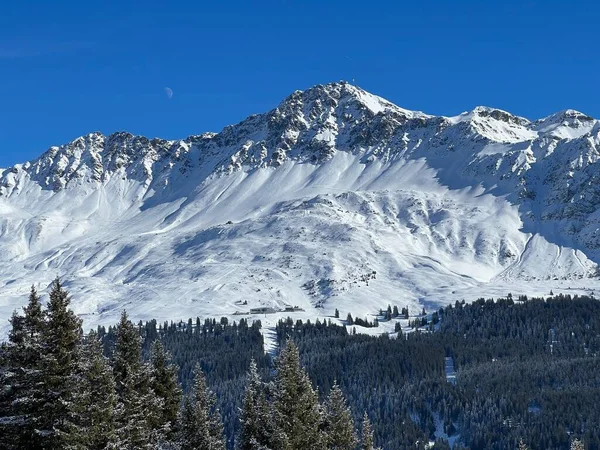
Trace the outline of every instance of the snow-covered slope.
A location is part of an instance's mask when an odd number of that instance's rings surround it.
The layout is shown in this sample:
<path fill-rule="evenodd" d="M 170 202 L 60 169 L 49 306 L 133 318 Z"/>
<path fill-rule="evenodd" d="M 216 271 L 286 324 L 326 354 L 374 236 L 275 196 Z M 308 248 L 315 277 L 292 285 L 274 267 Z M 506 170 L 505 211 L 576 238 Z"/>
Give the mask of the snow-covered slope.
<path fill-rule="evenodd" d="M 37 160 L 0 171 L 0 319 L 8 318 L 12 310 L 24 303 L 31 283 L 45 289 L 56 275 L 63 277 L 74 297 L 74 307 L 88 325 L 114 322 L 123 307 L 136 319 L 228 315 L 260 306 L 300 305 L 308 316 L 331 314 L 335 308 L 363 315 L 392 304 L 427 307 L 487 295 L 504 295 L 509 291 L 532 294 L 592 288 L 599 284 L 595 277 L 600 254 L 599 122 L 571 109 L 534 122 L 497 109 L 481 107 L 454 117 L 437 117 L 406 110 L 347 83 L 334 83 L 293 93 L 272 111 L 251 117 L 216 134 L 208 133 L 173 142 L 119 133 L 107 136 L 95 132 L 60 147 L 52 147 Z"/>

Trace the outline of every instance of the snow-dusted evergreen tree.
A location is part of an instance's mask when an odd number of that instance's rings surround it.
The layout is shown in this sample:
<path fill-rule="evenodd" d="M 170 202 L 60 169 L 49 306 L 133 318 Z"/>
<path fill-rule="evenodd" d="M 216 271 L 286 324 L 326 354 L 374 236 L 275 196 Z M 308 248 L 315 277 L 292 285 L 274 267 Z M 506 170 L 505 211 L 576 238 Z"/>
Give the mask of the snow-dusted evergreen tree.
<path fill-rule="evenodd" d="M 273 442 L 274 436 L 274 422 L 270 407 L 266 399 L 264 383 L 260 379 L 256 363 L 253 358 L 250 364 L 249 371 L 247 377 L 242 409 L 240 418 L 241 428 L 237 447 L 240 450 L 268 450 L 275 447 Z"/>
<path fill-rule="evenodd" d="M 97 450 L 109 448 L 116 443 L 115 424 L 115 410 L 117 403 L 114 378 L 108 359 L 104 356 L 101 343 L 96 333 L 92 331 L 84 339 L 81 351 L 80 373 L 82 378 L 82 388 L 77 399 L 80 421 L 78 425 L 82 431 L 82 442 L 86 449 Z"/>
<path fill-rule="evenodd" d="M 24 309 L 24 329 L 26 333 L 25 339 L 26 341 L 26 349 L 32 354 L 28 355 L 31 358 L 38 358 L 40 355 L 40 335 L 44 325 L 44 314 L 40 298 L 34 286 L 32 286 L 30 292 L 28 304 Z"/>
<path fill-rule="evenodd" d="M 162 429 L 167 437 L 171 437 L 173 431 L 175 430 L 178 412 L 181 406 L 182 392 L 178 382 L 177 374 L 178 368 L 170 362 L 170 356 L 165 350 L 161 342 L 158 340 L 153 343 L 151 351 L 151 362 L 150 387 L 161 402 L 161 408 L 158 412 L 158 422 L 154 425 L 158 429 Z"/>
<path fill-rule="evenodd" d="M 354 422 L 350 410 L 347 405 L 343 394 L 339 386 L 335 383 L 331 390 L 325 403 L 325 428 L 327 436 L 327 448 L 333 450 L 354 450 L 359 442 L 354 428 Z"/>
<path fill-rule="evenodd" d="M 274 402 L 275 419 L 277 427 L 278 448 L 285 450 L 318 450 L 325 448 L 326 436 L 321 430 L 323 422 L 323 416 L 316 392 L 313 388 L 309 378 L 305 371 L 300 367 L 298 347 L 290 340 L 283 349 L 277 360 L 277 372 L 275 381 Z"/>
<path fill-rule="evenodd" d="M 38 419 L 35 430 L 42 439 L 42 449 L 61 449 L 70 448 L 77 445 L 81 437 L 78 431 L 77 407 L 75 400 L 81 387 L 81 380 L 78 373 L 79 361 L 79 347 L 82 337 L 81 320 L 69 309 L 70 299 L 68 292 L 63 287 L 58 277 L 53 283 L 47 308 L 45 313 L 46 319 L 41 334 L 42 343 L 41 370 L 42 374 L 41 381 L 42 396 Z"/>
<path fill-rule="evenodd" d="M 374 447 L 374 433 L 368 416 L 366 412 L 363 417 L 361 439 L 361 450 L 378 450 L 378 448 Z"/>
<path fill-rule="evenodd" d="M 520 439 L 519 444 L 519 450 L 528 450 L 528 448 L 527 446 L 522 439 Z"/>
<path fill-rule="evenodd" d="M 141 350 L 141 338 L 138 331 L 128 318 L 126 311 L 122 311 L 120 321 L 115 330 L 116 340 L 112 363 L 117 392 L 120 393 L 126 380 L 132 371 L 141 371 L 142 367 Z"/>
<path fill-rule="evenodd" d="M 124 449 L 139 449 L 152 448 L 162 437 L 159 430 L 153 429 L 153 425 L 157 423 L 158 412 L 161 407 L 160 403 L 150 387 L 149 368 L 142 362 L 141 353 L 141 338 L 137 329 L 128 318 L 126 312 L 123 312 L 119 323 L 116 329 L 116 343 L 113 358 L 113 372 L 115 380 L 118 403 L 116 414 L 116 426 L 117 448 Z"/>
<path fill-rule="evenodd" d="M 574 439 L 571 443 L 570 450 L 585 450 L 585 448 L 584 444 L 581 440 L 577 439 Z"/>
<path fill-rule="evenodd" d="M 184 405 L 180 414 L 179 425 L 179 437 L 178 442 L 180 446 L 181 450 L 225 450 L 225 443 L 223 435 L 223 426 L 219 415 L 219 411 L 215 409 L 215 396 L 207 387 L 205 378 L 200 366 L 197 365 L 194 372 L 194 383 L 191 395 L 187 396 L 184 401 Z"/>
<path fill-rule="evenodd" d="M 39 420 L 40 403 L 42 399 L 40 390 L 42 345 L 41 334 L 44 324 L 44 317 L 40 297 L 32 286 L 28 304 L 24 309 L 24 316 L 14 312 L 10 320 L 11 326 L 7 343 L 3 345 L 0 351 L 0 382 L 2 386 L 0 393 L 0 434 L 8 447 L 23 448 L 36 446 L 39 438 L 35 433 L 35 429 Z"/>

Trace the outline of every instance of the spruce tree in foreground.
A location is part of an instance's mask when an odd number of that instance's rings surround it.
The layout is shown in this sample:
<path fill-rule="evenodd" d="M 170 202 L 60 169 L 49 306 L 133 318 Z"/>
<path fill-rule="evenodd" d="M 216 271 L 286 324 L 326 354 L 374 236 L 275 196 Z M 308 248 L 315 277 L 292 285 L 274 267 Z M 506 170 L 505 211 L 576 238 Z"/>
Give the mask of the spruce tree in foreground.
<path fill-rule="evenodd" d="M 178 370 L 176 366 L 170 363 L 170 356 L 166 351 L 161 342 L 157 340 L 153 343 L 151 351 L 151 362 L 150 387 L 161 402 L 161 407 L 157 417 L 158 420 L 155 427 L 163 430 L 167 436 L 171 436 L 175 428 L 179 409 L 181 404 L 182 392 L 178 383 L 177 374 Z"/>
<path fill-rule="evenodd" d="M 80 379 L 78 375 L 79 357 L 78 347 L 82 338 L 81 320 L 69 309 L 70 299 L 68 292 L 64 289 L 58 277 L 53 283 L 46 312 L 46 320 L 41 335 L 43 350 L 41 358 L 41 369 L 43 376 L 41 380 L 42 396 L 39 420 L 36 426 L 36 432 L 42 437 L 42 448 L 47 449 L 63 449 L 77 445 L 81 437 L 78 427 L 77 406 L 75 402 L 76 395 L 81 388 Z"/>
<path fill-rule="evenodd" d="M 277 373 L 275 381 L 274 403 L 275 417 L 277 429 L 278 448 L 282 450 L 320 450 L 325 448 L 326 436 L 321 432 L 322 420 L 322 413 L 317 394 L 313 388 L 307 374 L 300 366 L 299 353 L 295 344 L 290 340 L 282 351 L 277 361 Z"/>
<path fill-rule="evenodd" d="M 179 423 L 179 443 L 181 450 L 225 450 L 225 444 L 223 436 L 223 427 L 219 413 L 215 408 L 216 401 L 213 393 L 208 389 L 204 375 L 199 365 L 197 365 L 194 372 L 194 383 L 191 395 L 186 397 L 180 416 Z"/>
<path fill-rule="evenodd" d="M 152 426 L 158 422 L 157 416 L 161 406 L 150 387 L 149 367 L 142 363 L 141 354 L 141 338 L 138 330 L 128 318 L 126 312 L 123 312 L 119 323 L 116 329 L 116 343 L 113 358 L 113 370 L 118 400 L 116 415 L 117 448 L 124 449 L 138 449 L 151 448 L 154 444 L 162 439 L 160 433 Z"/>
<path fill-rule="evenodd" d="M 2 439 L 0 448 L 30 448 L 38 445 L 39 437 L 35 431 L 40 419 L 39 412 L 41 405 L 41 392 L 39 388 L 42 374 L 41 369 L 42 342 L 41 335 L 44 325 L 44 317 L 40 297 L 32 286 L 27 306 L 23 308 L 24 316 L 14 312 L 10 320 L 11 328 L 8 338 L 8 342 L 2 345 L 0 352 L 0 381 L 2 388 L 0 392 L 0 435 Z"/>
<path fill-rule="evenodd" d="M 336 382 L 330 392 L 325 404 L 325 420 L 328 449 L 335 450 L 354 450 L 359 442 L 355 432 L 353 419 L 342 392 Z"/>
<path fill-rule="evenodd" d="M 83 381 L 82 392 L 78 399 L 78 403 L 81 419 L 81 427 L 84 431 L 82 439 L 86 449 L 99 450 L 112 447 L 116 443 L 115 424 L 115 416 L 114 411 L 117 404 L 117 399 L 113 374 L 108 359 L 104 356 L 101 342 L 98 338 L 96 332 L 92 331 L 84 340 L 82 350 L 82 360 L 80 370 Z"/>
<path fill-rule="evenodd" d="M 242 409 L 240 418 L 241 428 L 237 449 L 240 450 L 267 450 L 275 448 L 273 441 L 274 435 L 274 424 L 273 419 L 269 405 L 266 399 L 264 385 L 261 380 L 258 371 L 256 363 L 253 358 L 250 364 L 249 371 L 247 377 Z"/>

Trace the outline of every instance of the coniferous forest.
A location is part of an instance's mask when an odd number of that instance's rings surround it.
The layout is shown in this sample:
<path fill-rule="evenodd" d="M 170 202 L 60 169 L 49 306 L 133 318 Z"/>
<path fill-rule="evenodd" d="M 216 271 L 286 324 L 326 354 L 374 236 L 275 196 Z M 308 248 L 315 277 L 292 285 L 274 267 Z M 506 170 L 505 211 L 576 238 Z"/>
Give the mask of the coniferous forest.
<path fill-rule="evenodd" d="M 275 330 L 280 350 L 273 355 L 265 353 L 260 323 L 196 318 L 178 323 L 132 323 L 124 312 L 118 324 L 84 333 L 79 318 L 69 309 L 70 297 L 57 278 L 46 301 L 32 288 L 27 307 L 13 314 L 8 338 L 0 350 L 0 449 L 167 449 L 314 450 L 427 449 L 600 449 L 600 302 L 590 297 L 553 296 L 547 299 L 507 298 L 456 304 L 410 319 L 411 331 L 401 329 L 398 320 L 410 318 L 403 305 L 392 305 L 372 322 L 347 319 L 348 327 L 326 322 L 281 321 Z M 386 321 L 396 321 L 396 332 L 375 337 L 359 334 L 357 322 L 373 326 Z"/>

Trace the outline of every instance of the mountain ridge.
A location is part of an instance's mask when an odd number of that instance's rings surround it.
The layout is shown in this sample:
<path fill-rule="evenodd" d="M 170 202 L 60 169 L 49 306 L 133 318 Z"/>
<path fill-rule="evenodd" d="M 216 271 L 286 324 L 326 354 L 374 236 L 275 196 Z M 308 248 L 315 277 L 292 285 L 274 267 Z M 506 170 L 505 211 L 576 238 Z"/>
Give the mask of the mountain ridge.
<path fill-rule="evenodd" d="M 17 164 L 0 172 L 3 181 L 0 195 L 9 195 L 10 174 L 31 170 L 37 175 L 58 156 L 59 160 L 54 165 L 56 177 L 54 185 L 47 180 L 38 180 L 45 188 L 62 189 L 72 178 L 84 178 L 88 181 L 102 181 L 103 174 L 117 169 L 124 165 L 139 162 L 131 159 L 139 152 L 148 176 L 152 175 L 148 165 L 158 161 L 162 157 L 171 156 L 172 162 L 178 160 L 188 152 L 190 147 L 196 145 L 204 150 L 212 144 L 222 148 L 236 140 L 257 141 L 260 145 L 264 139 L 257 139 L 256 133 L 263 130 L 249 130 L 256 121 L 267 121 L 269 126 L 276 129 L 283 125 L 288 134 L 279 136 L 264 136 L 271 139 L 260 150 L 274 147 L 271 163 L 277 164 L 286 148 L 294 145 L 293 133 L 306 128 L 305 116 L 314 119 L 322 111 L 318 110 L 324 103 L 336 108 L 343 106 L 351 111 L 343 113 L 346 121 L 353 121 L 352 112 L 369 110 L 372 120 L 379 115 L 391 117 L 379 124 L 385 134 L 386 127 L 404 125 L 412 120 L 417 120 L 407 127 L 436 125 L 444 129 L 466 122 L 470 132 L 498 143 L 509 143 L 533 141 L 547 137 L 571 140 L 592 133 L 598 126 L 597 120 L 575 110 L 564 110 L 534 121 L 515 115 L 497 108 L 478 106 L 472 110 L 452 117 L 428 115 L 418 111 L 410 111 L 397 106 L 386 100 L 345 82 L 335 82 L 292 93 L 275 108 L 267 113 L 252 115 L 235 125 L 226 126 L 220 133 L 209 132 L 180 139 L 170 140 L 134 135 L 125 131 L 114 132 L 106 136 L 99 132 L 88 133 L 60 146 L 53 146 L 37 159 L 23 164 Z M 248 156 L 248 148 L 239 148 L 237 154 L 225 155 L 224 159 L 237 157 L 233 164 L 256 163 L 261 154 Z M 315 133 L 314 140 L 324 143 L 321 151 L 327 154 L 328 135 L 324 129 L 321 134 Z M 485 118 L 506 124 L 503 128 L 491 130 Z M 556 129 L 562 126 L 579 129 L 567 137 Z M 80 168 L 92 171 L 87 178 L 80 173 Z M 311 155 L 313 161 L 319 161 L 319 148 L 315 148 L 317 155 Z M 321 126 L 329 125 L 335 128 L 335 123 L 324 121 Z M 520 137 L 516 131 L 523 127 L 525 131 Z M 351 142 L 350 147 L 358 143 Z M 352 106 L 359 107 L 352 111 Z M 76 166 L 83 162 L 83 167 Z"/>
<path fill-rule="evenodd" d="M 79 312 L 92 323 L 110 318 L 128 304 L 134 317 L 148 318 L 148 304 L 157 316 L 171 314 L 179 301 L 183 317 L 194 307 L 203 313 L 228 314 L 240 307 L 228 299 L 243 296 L 252 305 L 299 304 L 312 314 L 329 313 L 335 307 L 371 312 L 390 303 L 390 298 L 400 295 L 413 306 L 444 304 L 461 296 L 534 288 L 532 293 L 545 292 L 548 280 L 576 284 L 582 289 L 595 285 L 600 252 L 600 192 L 597 167 L 600 145 L 599 121 L 569 109 L 532 122 L 496 108 L 480 107 L 453 117 L 435 116 L 407 110 L 342 81 L 291 93 L 273 110 L 252 116 L 217 133 L 205 133 L 178 140 L 150 139 L 125 132 L 89 134 L 49 150 L 35 160 L 0 171 L 0 250 L 4 268 L 0 269 L 0 314 L 4 317 L 38 275 L 46 283 L 59 274 L 71 282 L 74 290 L 98 299 L 79 302 Z M 172 308 L 156 306 L 167 302 L 174 291 L 179 299 Z"/>

